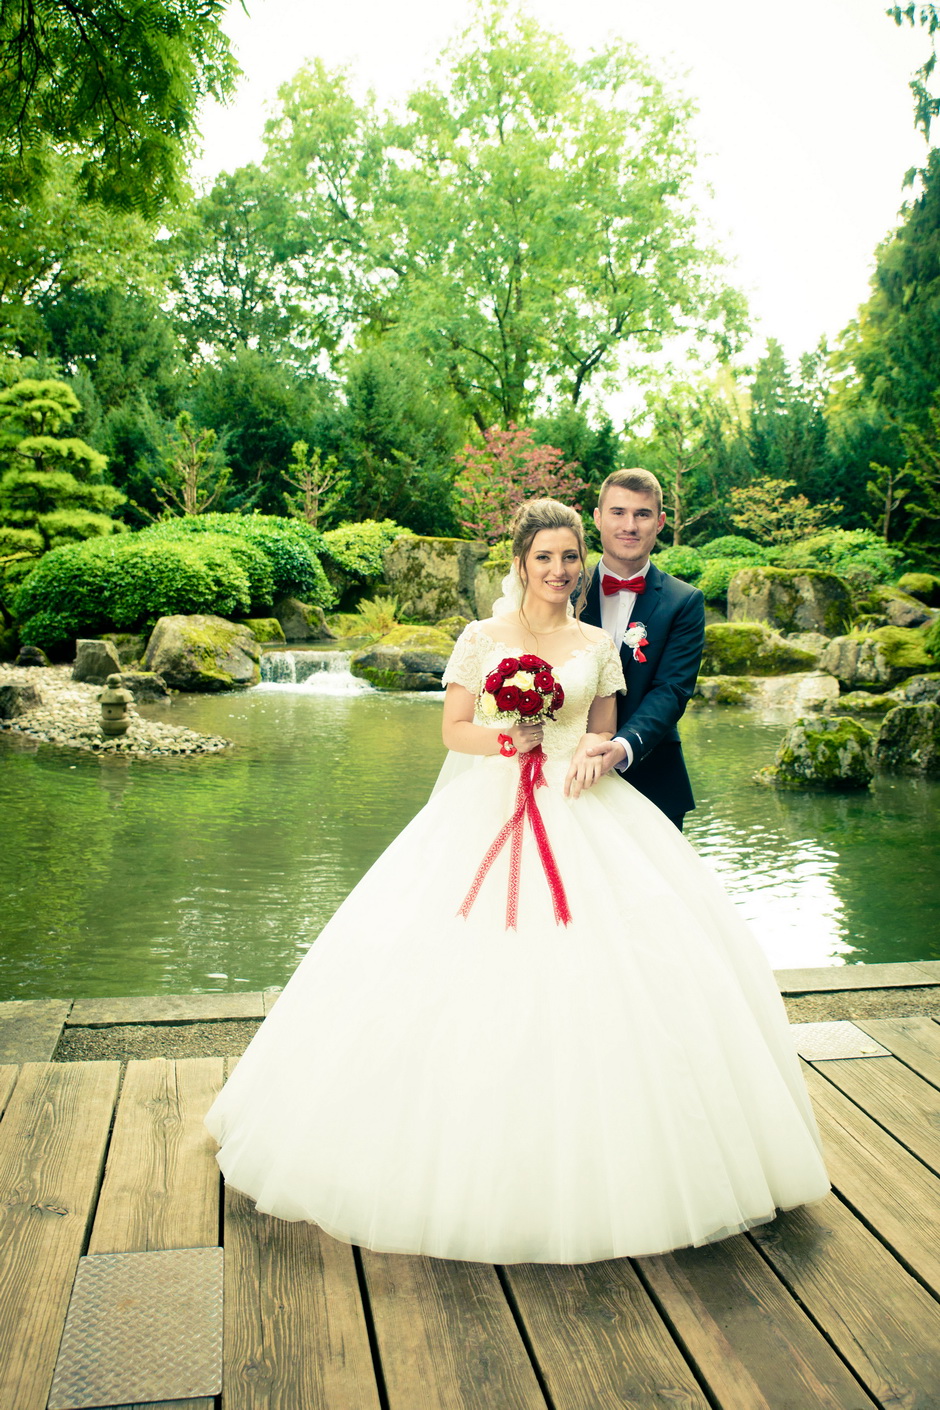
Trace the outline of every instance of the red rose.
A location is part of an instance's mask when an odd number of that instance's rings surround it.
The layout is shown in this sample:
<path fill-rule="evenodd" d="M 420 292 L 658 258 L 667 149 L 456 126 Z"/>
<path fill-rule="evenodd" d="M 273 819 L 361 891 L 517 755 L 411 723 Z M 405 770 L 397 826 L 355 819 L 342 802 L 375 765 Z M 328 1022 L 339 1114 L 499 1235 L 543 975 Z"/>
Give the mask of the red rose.
<path fill-rule="evenodd" d="M 502 711 L 510 711 L 521 708 L 522 692 L 516 686 L 503 686 L 496 694 L 497 707 Z M 526 694 L 533 694 L 531 691 Z"/>
<path fill-rule="evenodd" d="M 533 654 L 524 655 L 519 658 L 519 665 L 523 670 L 532 671 L 548 668 L 548 663 Z"/>
<path fill-rule="evenodd" d="M 553 691 L 555 684 L 554 678 L 550 669 L 546 669 L 538 672 L 534 678 L 534 685 L 540 692 L 547 693 Z"/>
<path fill-rule="evenodd" d="M 504 658 L 499 664 L 497 671 L 504 677 L 513 675 L 518 668 L 519 662 L 514 658 Z"/>
<path fill-rule="evenodd" d="M 498 670 L 489 675 L 485 681 L 485 689 L 488 693 L 494 694 L 499 691 L 503 684 L 503 676 Z"/>
<path fill-rule="evenodd" d="M 559 710 L 564 703 L 565 697 L 562 687 L 557 683 L 552 695 L 551 706 L 552 710 Z"/>
<path fill-rule="evenodd" d="M 541 711 L 543 707 L 543 702 L 541 697 L 535 690 L 530 691 L 525 691 L 521 693 L 517 708 L 522 716 L 527 717 L 533 716 Z"/>

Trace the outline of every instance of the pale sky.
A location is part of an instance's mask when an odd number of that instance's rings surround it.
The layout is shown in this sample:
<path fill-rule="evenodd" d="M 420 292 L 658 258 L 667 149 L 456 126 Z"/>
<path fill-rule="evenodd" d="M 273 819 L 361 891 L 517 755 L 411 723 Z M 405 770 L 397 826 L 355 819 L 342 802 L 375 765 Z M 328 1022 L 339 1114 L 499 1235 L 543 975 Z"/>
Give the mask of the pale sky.
<path fill-rule="evenodd" d="M 778 337 L 792 358 L 839 333 L 866 297 L 875 247 L 896 224 L 906 169 L 926 162 L 926 145 L 914 128 L 908 78 L 927 56 L 927 38 L 886 18 L 887 0 L 749 0 L 672 0 L 656 6 L 647 0 L 530 0 L 527 9 L 544 27 L 563 36 L 579 56 L 617 36 L 631 42 L 675 75 L 700 108 L 695 127 L 704 176 L 714 193 L 706 211 L 724 251 L 735 260 L 731 278 L 748 295 L 757 338 Z M 248 14 L 236 2 L 223 22 L 244 72 L 235 100 L 226 108 L 211 107 L 203 115 L 204 154 L 196 172 L 206 178 L 262 156 L 261 134 L 280 87 L 308 57 L 351 68 L 360 89 L 373 88 L 382 107 L 401 99 L 429 73 L 443 46 L 469 22 L 471 0 L 348 0 L 327 5 L 305 0 L 246 0 Z"/>

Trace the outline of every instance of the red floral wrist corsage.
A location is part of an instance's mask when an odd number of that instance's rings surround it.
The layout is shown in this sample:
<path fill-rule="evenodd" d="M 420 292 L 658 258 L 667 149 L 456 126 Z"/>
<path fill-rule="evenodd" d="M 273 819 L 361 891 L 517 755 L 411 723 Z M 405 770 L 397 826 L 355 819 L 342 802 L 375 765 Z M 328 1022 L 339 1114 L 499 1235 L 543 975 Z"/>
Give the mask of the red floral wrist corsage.
<path fill-rule="evenodd" d="M 504 734 L 499 734 L 498 739 L 500 747 L 498 752 L 504 757 L 513 757 L 517 752 L 510 735 Z"/>

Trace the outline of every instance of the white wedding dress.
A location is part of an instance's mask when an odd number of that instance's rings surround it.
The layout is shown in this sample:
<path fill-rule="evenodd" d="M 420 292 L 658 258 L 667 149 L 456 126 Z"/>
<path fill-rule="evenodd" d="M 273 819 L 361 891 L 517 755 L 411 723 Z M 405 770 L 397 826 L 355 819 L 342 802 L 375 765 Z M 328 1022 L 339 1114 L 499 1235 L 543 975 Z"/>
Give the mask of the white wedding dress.
<path fill-rule="evenodd" d="M 466 916 L 458 914 L 485 855 L 515 809 L 520 757 L 475 759 L 438 790 L 349 895 L 304 958 L 208 1115 L 225 1178 L 273 1216 L 314 1222 L 331 1235 L 373 1249 L 493 1262 L 577 1263 L 703 1244 L 771 1219 L 776 1211 L 821 1198 L 829 1188 L 812 1113 L 775 980 L 744 921 L 691 846 L 654 806 L 619 777 L 607 776 L 576 800 L 563 797 L 563 779 L 593 698 L 624 687 L 617 653 L 607 640 L 590 645 L 556 669 L 567 699 L 557 721 L 545 725 L 545 785 L 535 793 L 571 912 L 570 924 L 556 924 L 548 879 L 528 820 L 523 831 L 517 928 L 506 929 L 510 844 L 500 851 Z M 445 678 L 477 693 L 488 670 L 509 652 L 472 623 L 458 643 Z"/>

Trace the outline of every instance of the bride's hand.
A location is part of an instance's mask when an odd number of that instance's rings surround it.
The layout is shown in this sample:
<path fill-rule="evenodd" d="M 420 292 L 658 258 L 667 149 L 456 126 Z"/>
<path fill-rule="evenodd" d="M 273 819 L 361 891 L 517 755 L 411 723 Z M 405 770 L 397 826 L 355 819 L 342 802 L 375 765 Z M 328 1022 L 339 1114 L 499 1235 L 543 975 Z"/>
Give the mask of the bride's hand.
<path fill-rule="evenodd" d="M 576 749 L 565 780 L 564 790 L 565 796 L 578 798 L 583 788 L 589 788 L 599 780 L 609 767 L 604 754 L 600 752 L 593 756 L 589 751 L 598 749 L 609 742 L 607 736 L 589 733 L 583 736 Z"/>
<path fill-rule="evenodd" d="M 518 724 L 508 732 L 518 753 L 523 754 L 530 752 L 541 744 L 543 736 L 543 726 L 531 724 Z"/>

